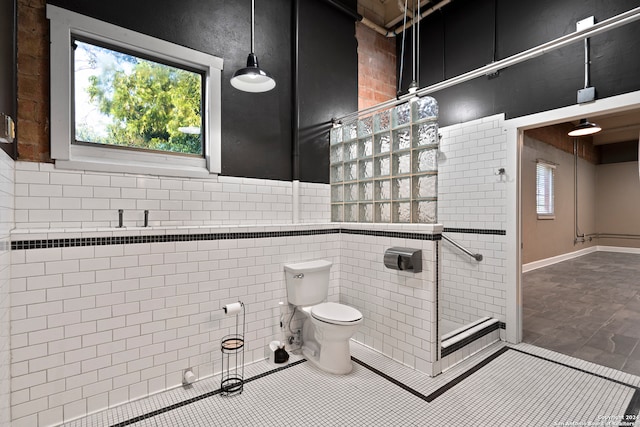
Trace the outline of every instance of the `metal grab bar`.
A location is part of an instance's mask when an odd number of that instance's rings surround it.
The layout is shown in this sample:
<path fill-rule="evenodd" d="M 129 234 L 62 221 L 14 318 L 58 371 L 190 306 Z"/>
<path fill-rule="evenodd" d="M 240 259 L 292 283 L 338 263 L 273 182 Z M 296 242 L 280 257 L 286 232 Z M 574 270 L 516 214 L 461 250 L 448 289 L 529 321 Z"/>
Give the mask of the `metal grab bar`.
<path fill-rule="evenodd" d="M 442 238 L 444 239 L 459 249 L 479 262 L 483 260 L 483 255 L 479 253 L 472 253 L 472 252 L 450 238 L 444 234 L 441 234 Z"/>

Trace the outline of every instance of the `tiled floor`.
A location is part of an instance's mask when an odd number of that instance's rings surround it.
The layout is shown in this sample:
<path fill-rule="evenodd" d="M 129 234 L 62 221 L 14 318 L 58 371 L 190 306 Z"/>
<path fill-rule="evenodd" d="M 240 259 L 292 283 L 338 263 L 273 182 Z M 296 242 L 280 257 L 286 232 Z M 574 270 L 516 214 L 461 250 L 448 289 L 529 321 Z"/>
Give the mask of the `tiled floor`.
<path fill-rule="evenodd" d="M 69 427 L 136 426 L 301 426 L 486 426 L 634 425 L 621 423 L 619 417 L 633 418 L 640 410 L 640 378 L 525 344 L 511 347 L 496 343 L 437 377 L 430 378 L 357 344 L 351 346 L 355 360 L 353 373 L 343 376 L 334 376 L 321 371 L 293 354 L 291 360 L 300 362 L 284 369 L 268 373 L 274 367 L 263 361 L 246 367 L 244 393 L 231 397 L 223 397 L 216 392 L 220 379 L 214 378 L 198 382 L 190 389 L 177 389 L 65 424 Z"/>
<path fill-rule="evenodd" d="M 604 252 L 596 252 L 575 259 L 566 261 L 523 274 L 524 341 L 535 345 L 634 374 L 640 376 L 640 255 Z"/>

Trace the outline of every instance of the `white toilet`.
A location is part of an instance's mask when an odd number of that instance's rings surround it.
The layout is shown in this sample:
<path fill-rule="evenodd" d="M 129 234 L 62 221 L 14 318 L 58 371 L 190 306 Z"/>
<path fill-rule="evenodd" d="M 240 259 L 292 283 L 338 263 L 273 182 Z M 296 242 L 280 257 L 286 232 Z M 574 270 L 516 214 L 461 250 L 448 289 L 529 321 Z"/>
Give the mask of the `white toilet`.
<path fill-rule="evenodd" d="M 333 374 L 348 374 L 352 369 L 349 341 L 364 319 L 361 312 L 354 308 L 346 305 L 330 302 L 324 302 L 328 295 L 329 275 L 332 264 L 329 260 L 316 260 L 305 262 L 284 265 L 286 280 L 288 302 L 294 305 L 304 313 L 306 317 L 303 327 L 302 336 L 302 349 L 303 355 L 320 369 Z"/>

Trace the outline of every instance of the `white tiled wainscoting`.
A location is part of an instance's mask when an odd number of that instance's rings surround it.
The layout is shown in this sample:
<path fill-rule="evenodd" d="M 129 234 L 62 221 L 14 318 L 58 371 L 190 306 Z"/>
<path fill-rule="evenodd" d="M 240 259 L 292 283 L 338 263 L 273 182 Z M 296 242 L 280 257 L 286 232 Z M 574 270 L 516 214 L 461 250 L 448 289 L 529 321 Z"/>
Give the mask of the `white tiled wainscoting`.
<path fill-rule="evenodd" d="M 257 179 L 216 176 L 204 179 L 192 179 L 118 173 L 101 173 L 55 169 L 54 164 L 44 163 L 16 162 L 15 207 L 16 227 L 22 229 L 71 229 L 109 228 L 119 226 L 118 210 L 123 209 L 123 225 L 129 227 L 141 227 L 144 222 L 144 211 L 149 210 L 149 226 L 184 226 L 262 224 L 287 224 L 292 222 L 293 212 L 293 186 L 292 182 Z M 330 187 L 325 184 L 299 183 L 299 222 L 330 222 Z"/>
<path fill-rule="evenodd" d="M 10 425 L 10 299 L 9 295 L 10 285 L 10 231 L 13 227 L 14 181 L 14 162 L 4 151 L 0 149 L 0 425 L 5 426 Z"/>
<path fill-rule="evenodd" d="M 11 250 L 13 274 L 11 285 L 12 408 L 13 426 L 51 425 L 181 384 L 183 370 L 191 366 L 199 379 L 221 369 L 219 343 L 236 319 L 224 317 L 221 306 L 240 300 L 245 302 L 247 327 L 245 361 L 250 362 L 264 358 L 264 346 L 278 334 L 279 301 L 286 301 L 283 267 L 285 262 L 322 258 L 332 260 L 335 266 L 330 286 L 330 300 L 338 301 L 339 234 L 331 231 L 333 224 L 282 227 L 277 226 L 166 230 L 170 237 L 158 230 L 145 230 L 161 242 L 123 243 L 109 239 L 122 237 L 124 232 L 69 233 L 62 242 L 58 233 L 42 236 L 41 246 L 85 242 L 86 246 Z M 14 245 L 28 238 L 34 243 L 34 233 L 13 234 Z M 189 240 L 216 232 L 215 239 Z M 130 230 L 126 235 L 134 238 L 141 233 Z"/>
<path fill-rule="evenodd" d="M 442 242 L 442 277 L 441 288 L 442 318 L 463 325 L 485 316 L 492 317 L 504 322 L 505 318 L 506 278 L 506 185 L 508 180 L 514 180 L 513 171 L 499 171 L 506 166 L 506 136 L 504 130 L 504 116 L 500 114 L 460 124 L 441 128 L 440 153 L 438 164 L 438 222 L 444 225 L 443 233 L 474 253 L 482 253 L 483 259 L 480 263 L 447 242 Z"/>

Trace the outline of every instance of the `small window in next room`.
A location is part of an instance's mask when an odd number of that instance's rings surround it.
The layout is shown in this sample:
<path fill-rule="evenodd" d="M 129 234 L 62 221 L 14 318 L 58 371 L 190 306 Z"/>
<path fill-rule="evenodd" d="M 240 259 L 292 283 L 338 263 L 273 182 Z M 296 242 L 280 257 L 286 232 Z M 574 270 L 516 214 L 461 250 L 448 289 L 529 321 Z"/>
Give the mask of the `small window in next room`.
<path fill-rule="evenodd" d="M 538 160 L 536 164 L 536 207 L 538 219 L 553 219 L 555 214 L 554 207 L 554 179 L 555 165 L 551 163 L 540 160 Z"/>
<path fill-rule="evenodd" d="M 57 168 L 192 177 L 198 177 L 220 172 L 221 108 L 221 83 L 222 59 L 198 51 L 145 35 L 47 4 L 47 17 L 51 20 L 51 156 Z"/>

